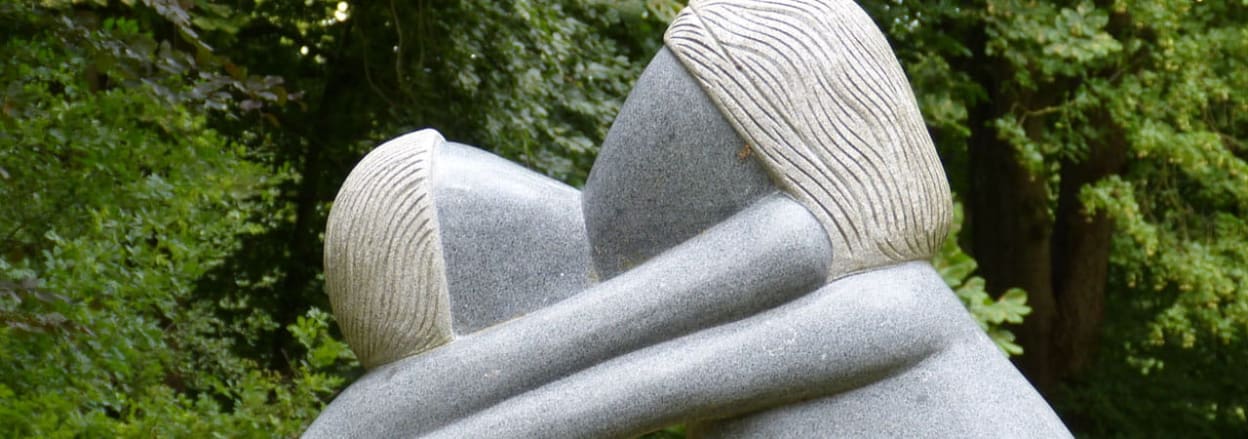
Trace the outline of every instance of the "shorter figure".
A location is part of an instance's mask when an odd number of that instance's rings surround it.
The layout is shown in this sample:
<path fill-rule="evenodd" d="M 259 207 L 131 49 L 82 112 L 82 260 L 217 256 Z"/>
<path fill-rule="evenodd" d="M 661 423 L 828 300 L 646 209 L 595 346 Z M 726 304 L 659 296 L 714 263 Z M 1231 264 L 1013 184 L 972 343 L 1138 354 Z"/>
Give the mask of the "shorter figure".
<path fill-rule="evenodd" d="M 391 140 L 371 152 L 355 168 L 340 191 L 330 216 L 325 237 L 326 286 L 336 318 L 346 339 L 364 367 L 370 369 L 444 345 L 457 336 L 465 335 L 557 302 L 585 288 L 589 283 L 588 253 L 579 191 L 470 146 L 447 142 L 434 130 L 423 130 Z"/>

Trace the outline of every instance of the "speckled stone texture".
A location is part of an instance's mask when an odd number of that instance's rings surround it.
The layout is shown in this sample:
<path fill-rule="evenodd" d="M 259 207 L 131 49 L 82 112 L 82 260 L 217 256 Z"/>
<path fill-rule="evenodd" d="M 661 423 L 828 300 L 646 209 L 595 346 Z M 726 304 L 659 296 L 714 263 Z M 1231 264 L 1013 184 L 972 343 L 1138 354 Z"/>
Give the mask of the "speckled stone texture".
<path fill-rule="evenodd" d="M 776 191 L 766 172 L 741 138 L 671 53 L 664 47 L 654 58 L 637 82 L 606 138 L 585 187 L 585 221 L 593 248 L 594 264 L 602 278 L 609 278 L 638 264 L 730 216 L 765 194 Z"/>
<path fill-rule="evenodd" d="M 437 164 L 434 168 L 434 197 L 440 223 L 454 331 L 458 335 L 468 334 L 557 302 L 588 287 L 591 272 L 588 243 L 581 211 L 581 195 L 577 190 L 494 155 L 469 146 L 450 142 L 437 150 Z"/>

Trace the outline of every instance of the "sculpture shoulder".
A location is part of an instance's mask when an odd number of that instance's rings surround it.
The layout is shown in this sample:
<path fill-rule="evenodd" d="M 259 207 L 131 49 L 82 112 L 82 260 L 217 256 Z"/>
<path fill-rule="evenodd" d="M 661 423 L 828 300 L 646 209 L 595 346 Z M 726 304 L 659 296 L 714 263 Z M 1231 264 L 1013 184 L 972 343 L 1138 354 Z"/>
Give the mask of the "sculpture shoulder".
<path fill-rule="evenodd" d="M 812 298 L 828 302 L 827 306 L 835 306 L 842 329 L 851 333 L 831 334 L 827 336 L 861 338 L 865 346 L 874 346 L 888 352 L 900 361 L 919 361 L 979 331 L 975 323 L 940 276 L 927 261 L 911 261 L 872 269 L 833 280 L 812 294 Z"/>

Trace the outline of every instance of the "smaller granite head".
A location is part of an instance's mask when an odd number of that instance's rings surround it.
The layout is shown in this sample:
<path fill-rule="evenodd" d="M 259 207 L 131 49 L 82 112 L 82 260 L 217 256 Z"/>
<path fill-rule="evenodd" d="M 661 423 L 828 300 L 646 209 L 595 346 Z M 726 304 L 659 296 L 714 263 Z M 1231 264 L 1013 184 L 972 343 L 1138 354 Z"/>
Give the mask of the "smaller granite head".
<path fill-rule="evenodd" d="M 582 290 L 589 282 L 589 259 L 578 191 L 516 164 L 470 146 L 447 142 L 432 129 L 401 136 L 376 148 L 362 159 L 345 181 L 330 212 L 325 239 L 325 288 L 347 341 L 366 367 L 372 368 L 440 346 L 460 335 L 471 333 L 556 302 Z"/>

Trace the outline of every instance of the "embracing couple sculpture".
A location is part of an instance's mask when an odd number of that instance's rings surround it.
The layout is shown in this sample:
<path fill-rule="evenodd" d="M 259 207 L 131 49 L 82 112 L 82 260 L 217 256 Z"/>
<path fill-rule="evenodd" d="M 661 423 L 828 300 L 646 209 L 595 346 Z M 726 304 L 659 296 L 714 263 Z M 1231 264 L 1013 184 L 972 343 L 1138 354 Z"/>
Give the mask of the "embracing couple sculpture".
<path fill-rule="evenodd" d="M 336 319 L 368 372 L 340 394 L 305 433 L 309 437 L 628 437 L 684 421 L 694 437 L 1069 437 L 1053 411 L 987 338 L 928 262 L 949 231 L 951 200 L 945 176 L 901 67 L 871 19 L 850 0 L 695 0 L 671 23 L 663 48 L 644 71 L 608 134 L 582 193 L 472 147 L 451 143 L 430 129 L 389 141 L 365 157 L 347 179 L 331 211 L 325 238 L 325 277 Z"/>

